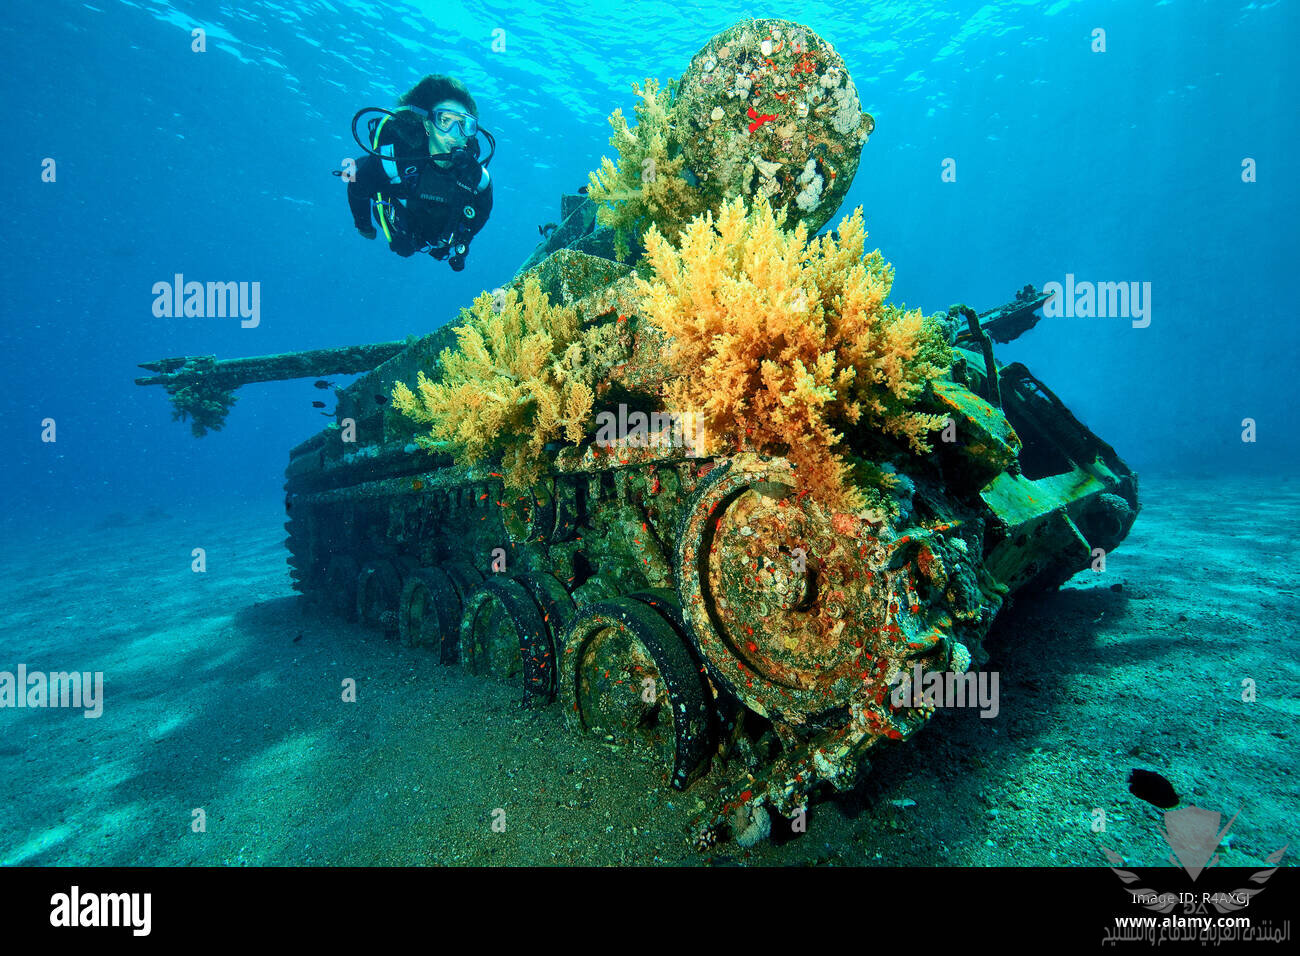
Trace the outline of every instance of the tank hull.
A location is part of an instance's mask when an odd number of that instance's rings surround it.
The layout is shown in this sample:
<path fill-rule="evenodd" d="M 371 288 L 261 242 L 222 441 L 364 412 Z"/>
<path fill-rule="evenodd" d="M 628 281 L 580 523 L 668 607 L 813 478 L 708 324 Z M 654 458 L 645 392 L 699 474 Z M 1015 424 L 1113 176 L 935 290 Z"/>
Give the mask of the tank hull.
<path fill-rule="evenodd" d="M 932 454 L 903 461 L 895 475 L 896 507 L 891 514 L 829 512 L 797 491 L 790 462 L 747 449 L 702 458 L 665 428 L 613 443 L 592 440 L 549 453 L 550 476 L 524 494 L 508 492 L 497 467 L 456 465 L 448 452 L 416 447 L 411 424 L 386 406 L 393 383 L 438 367 L 438 354 L 453 341 L 449 329 L 410 342 L 410 346 L 340 394 L 337 423 L 293 450 L 286 475 L 287 542 L 295 588 L 352 618 L 428 650 L 439 663 L 517 686 L 522 706 L 553 707 L 575 730 L 625 738 L 662 769 L 665 786 L 702 788 L 704 809 L 693 836 L 700 847 L 770 827 L 770 814 L 797 819 L 820 787 L 852 787 L 874 746 L 911 737 L 941 706 L 910 687 L 924 673 L 974 676 L 987 657 L 982 644 L 996 613 L 1017 591 L 1054 587 L 1098 562 L 1125 537 L 1139 509 L 1136 475 L 1021 364 L 997 368 L 995 393 L 984 356 L 959 348 L 953 373 L 925 398 L 928 410 L 945 415 L 949 426 Z M 655 408 L 655 331 L 637 322 L 624 266 L 565 250 L 535 268 L 563 302 L 568 288 L 596 288 L 587 297 L 569 297 L 585 323 L 618 322 L 625 360 L 610 369 L 604 402 Z"/>

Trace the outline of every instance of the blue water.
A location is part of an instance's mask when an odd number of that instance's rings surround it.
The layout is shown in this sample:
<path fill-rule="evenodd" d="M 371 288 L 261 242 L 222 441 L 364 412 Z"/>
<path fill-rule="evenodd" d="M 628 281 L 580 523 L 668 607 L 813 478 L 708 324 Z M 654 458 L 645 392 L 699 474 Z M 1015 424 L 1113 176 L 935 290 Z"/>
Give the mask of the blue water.
<path fill-rule="evenodd" d="M 7 7 L 0 29 L 4 103 L 3 414 L 5 521 L 51 524 L 119 508 L 234 509 L 278 498 L 288 449 L 327 423 L 310 403 L 326 395 L 302 381 L 244 387 L 223 431 L 198 440 L 172 419 L 164 394 L 132 385 L 136 362 L 189 353 L 232 357 L 400 338 L 444 325 L 479 291 L 506 282 L 537 241 L 537 225 L 558 218 L 559 193 L 576 189 L 609 149 L 606 117 L 616 105 L 631 113 L 631 81 L 676 76 L 707 38 L 747 15 L 798 19 L 837 45 L 877 126 L 842 212 L 863 205 L 871 240 L 896 267 L 895 299 L 934 312 L 961 300 L 981 311 L 1011 299 L 1020 286 L 1065 280 L 1151 282 L 1151 325 L 1137 329 L 1126 318 L 1049 319 L 998 357 L 1024 361 L 1137 470 L 1186 474 L 1288 472 L 1300 458 L 1295 426 L 1297 356 L 1292 289 L 1297 242 L 1296 15 L 1295 4 L 1219 2 L 883 3 L 350 3 L 343 0 L 250 4 L 53 0 Z M 335 168 L 356 151 L 348 121 L 360 106 L 389 105 L 426 72 L 449 72 L 467 82 L 498 141 L 496 208 L 460 275 L 427 257 L 401 258 L 355 234 Z M 193 279 L 261 282 L 261 324 L 247 330 L 235 319 L 155 319 L 151 286 L 178 273 Z M 191 52 L 192 28 L 207 30 L 207 52 Z M 1257 420 L 1258 441 L 1241 441 L 1242 418 Z M 40 441 L 45 418 L 57 422 L 57 443 Z M 941 163 L 956 160 L 957 182 L 941 182 Z M 1091 51 L 1093 29 L 1105 29 L 1106 52 Z M 1242 182 L 1244 159 L 1256 161 L 1257 182 Z M 41 182 L 44 159 L 55 160 L 56 182 Z"/>

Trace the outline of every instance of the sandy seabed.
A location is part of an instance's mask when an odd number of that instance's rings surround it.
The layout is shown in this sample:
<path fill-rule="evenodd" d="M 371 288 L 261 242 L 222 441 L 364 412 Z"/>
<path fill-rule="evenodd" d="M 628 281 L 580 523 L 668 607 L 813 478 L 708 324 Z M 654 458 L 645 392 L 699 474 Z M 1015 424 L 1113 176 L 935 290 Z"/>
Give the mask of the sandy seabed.
<path fill-rule="evenodd" d="M 803 835 L 698 854 L 685 836 L 700 798 L 665 788 L 660 770 L 611 743 L 568 733 L 557 707 L 522 711 L 517 689 L 438 666 L 430 654 L 328 617 L 305 604 L 290 588 L 281 516 L 272 507 L 226 519 L 152 517 L 71 535 L 10 535 L 0 567 L 0 671 L 103 671 L 103 716 L 87 720 L 78 709 L 0 709 L 0 862 L 7 865 L 816 864 L 936 866 L 1106 865 L 1105 846 L 1134 866 L 1168 865 L 1158 810 L 1128 793 L 1126 777 L 1137 766 L 1166 775 L 1186 803 L 1239 816 L 1220 850 L 1223 865 L 1264 867 L 1267 855 L 1300 837 L 1296 716 L 1300 711 L 1300 607 L 1293 559 L 1300 536 L 1300 486 L 1287 480 L 1144 478 L 1142 515 L 1102 575 L 1086 571 L 1055 593 L 1024 598 L 1003 612 L 985 647 L 1000 678 L 998 717 L 982 720 L 977 709 L 942 709 L 913 741 L 878 752 L 858 788 L 814 803 Z M 206 549 L 207 572 L 190 570 L 194 547 Z M 344 679 L 356 680 L 357 701 L 343 702 Z M 1106 811 L 1105 832 L 1092 831 L 1096 807 Z M 1242 701 L 1246 678 L 1255 681 L 1257 700 Z M 192 831 L 201 808 L 206 832 Z"/>

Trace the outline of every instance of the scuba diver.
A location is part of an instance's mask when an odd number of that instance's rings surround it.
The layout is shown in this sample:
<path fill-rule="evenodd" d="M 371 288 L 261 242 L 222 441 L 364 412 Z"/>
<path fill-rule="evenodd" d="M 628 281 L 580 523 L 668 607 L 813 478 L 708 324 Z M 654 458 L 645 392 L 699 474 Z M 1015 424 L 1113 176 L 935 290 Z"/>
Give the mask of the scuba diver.
<path fill-rule="evenodd" d="M 367 240 L 377 237 L 376 224 L 383 232 L 391 250 L 404 258 L 420 251 L 447 262 L 455 272 L 463 269 L 470 242 L 488 220 L 493 203 L 492 183 L 487 168 L 495 152 L 495 138 L 478 124 L 476 103 L 463 83 L 446 75 L 428 75 L 401 98 L 395 112 L 372 107 L 359 111 L 353 118 L 353 136 L 366 154 L 356 160 L 355 176 L 334 173 L 348 180 L 347 197 L 356 228 Z M 379 113 L 368 122 L 366 142 L 358 135 L 357 122 L 366 113 Z M 492 151 L 480 161 L 479 133 L 486 137 Z"/>

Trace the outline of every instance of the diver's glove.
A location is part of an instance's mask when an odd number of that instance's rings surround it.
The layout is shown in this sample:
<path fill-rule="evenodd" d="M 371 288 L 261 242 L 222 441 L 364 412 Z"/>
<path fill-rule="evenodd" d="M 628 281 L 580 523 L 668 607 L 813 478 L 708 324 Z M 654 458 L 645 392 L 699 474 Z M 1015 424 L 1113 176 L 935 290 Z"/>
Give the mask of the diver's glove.
<path fill-rule="evenodd" d="M 439 261 L 447 260 L 452 270 L 458 272 L 463 270 L 465 266 L 465 257 L 468 252 L 468 243 L 459 241 L 453 237 L 450 241 L 444 241 L 426 250 L 430 256 Z"/>
<path fill-rule="evenodd" d="M 390 249 L 399 256 L 406 257 L 410 257 L 418 249 L 409 237 L 401 235 L 395 235 L 389 243 Z"/>

